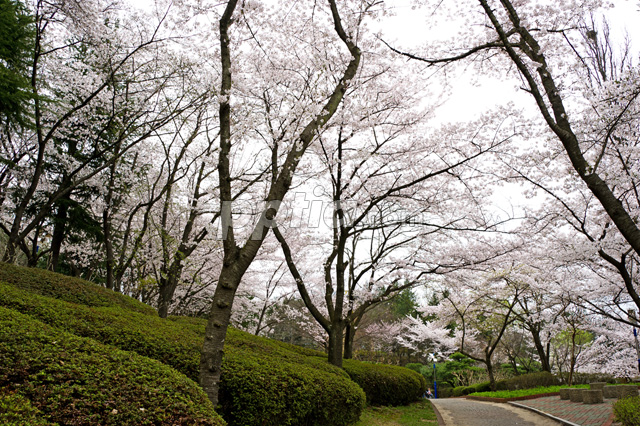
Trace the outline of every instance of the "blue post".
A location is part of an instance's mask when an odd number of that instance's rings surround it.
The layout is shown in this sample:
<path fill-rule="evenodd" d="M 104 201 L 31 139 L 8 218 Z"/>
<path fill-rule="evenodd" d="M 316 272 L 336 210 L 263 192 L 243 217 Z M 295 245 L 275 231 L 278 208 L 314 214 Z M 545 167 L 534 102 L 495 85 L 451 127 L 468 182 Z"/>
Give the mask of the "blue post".
<path fill-rule="evenodd" d="M 436 373 L 436 369 L 435 356 L 434 358 L 434 362 L 433 366 L 434 372 L 434 399 L 437 399 L 437 382 L 436 377 L 437 379 Z M 640 359 L 639 362 L 640 364 Z"/>
<path fill-rule="evenodd" d="M 636 350 L 638 365 L 638 369 L 640 372 L 640 347 L 638 339 L 638 334 L 637 332 L 636 325 L 638 325 L 638 322 L 635 315 L 635 310 L 629 308 L 628 313 L 628 318 L 630 322 L 634 325 L 633 330 Z"/>

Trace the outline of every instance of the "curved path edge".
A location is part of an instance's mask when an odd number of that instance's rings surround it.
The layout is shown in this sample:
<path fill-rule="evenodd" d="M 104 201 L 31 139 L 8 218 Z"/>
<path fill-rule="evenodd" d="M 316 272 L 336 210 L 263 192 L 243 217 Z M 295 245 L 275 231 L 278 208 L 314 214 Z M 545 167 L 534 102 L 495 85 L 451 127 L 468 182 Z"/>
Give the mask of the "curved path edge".
<path fill-rule="evenodd" d="M 431 403 L 431 405 L 437 418 L 438 424 L 440 426 L 445 426 L 445 423 L 443 418 L 441 414 L 438 410 L 436 406 L 436 404 Z"/>
<path fill-rule="evenodd" d="M 577 424 L 555 416 L 532 407 L 522 404 L 515 402 L 508 402 L 508 404 L 516 406 L 520 408 L 526 409 L 542 416 L 544 416 L 560 423 L 565 426 L 581 426 Z"/>
<path fill-rule="evenodd" d="M 524 410 L 520 407 L 507 404 L 473 400 L 462 398 L 453 398 L 449 399 L 431 401 L 440 426 L 460 426 L 464 425 L 469 426 L 473 425 L 494 426 L 512 426 L 515 424 L 522 426 L 555 426 L 563 424 L 555 420 L 531 410 Z"/>

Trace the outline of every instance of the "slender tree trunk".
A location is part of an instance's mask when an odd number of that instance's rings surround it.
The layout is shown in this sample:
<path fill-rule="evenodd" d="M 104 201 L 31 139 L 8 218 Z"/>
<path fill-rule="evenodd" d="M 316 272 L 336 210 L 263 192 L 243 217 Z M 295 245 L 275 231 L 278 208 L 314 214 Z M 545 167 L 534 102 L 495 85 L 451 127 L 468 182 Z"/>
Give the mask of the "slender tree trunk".
<path fill-rule="evenodd" d="M 264 320 L 264 316 L 265 316 L 268 306 L 268 295 L 263 306 L 261 310 L 255 330 L 254 335 L 258 336 L 262 328 L 262 324 Z"/>
<path fill-rule="evenodd" d="M 63 242 L 65 238 L 65 234 L 68 216 L 68 205 L 67 203 L 70 199 L 70 195 L 68 194 L 61 198 L 56 210 L 55 221 L 51 244 L 51 260 L 49 264 L 49 269 L 53 271 L 58 271 L 59 258 Z"/>
<path fill-rule="evenodd" d="M 490 385 L 491 390 L 495 392 L 497 390 L 496 388 L 496 384 L 493 365 L 490 357 L 487 357 L 485 363 L 487 367 L 487 371 L 489 379 Z"/>
<path fill-rule="evenodd" d="M 32 241 L 30 253 L 28 256 L 27 263 L 28 267 L 36 267 L 39 257 L 39 246 L 38 242 L 40 237 L 41 230 L 41 226 L 39 224 L 35 229 Z"/>
<path fill-rule="evenodd" d="M 548 345 L 547 344 L 547 349 L 545 352 L 545 348 L 542 342 L 540 336 L 540 331 L 536 329 L 536 330 L 532 329 L 531 332 L 535 347 L 537 352 L 540 359 L 542 371 L 551 372 L 550 361 L 550 357 Z"/>
<path fill-rule="evenodd" d="M 568 383 L 569 386 L 573 385 L 573 377 L 575 368 L 576 360 L 575 352 L 576 344 L 575 339 L 576 341 L 576 331 L 574 328 L 572 335 L 571 349 L 570 358 L 570 365 Z"/>
<path fill-rule="evenodd" d="M 177 279 L 174 275 L 170 275 L 170 276 L 161 280 L 159 291 L 158 304 L 158 316 L 161 318 L 167 318 L 170 306 L 172 302 L 174 293 L 177 286 Z"/>
<path fill-rule="evenodd" d="M 106 276 L 106 288 L 113 290 L 116 288 L 115 279 L 115 257 L 112 240 L 112 227 L 109 209 L 111 207 L 107 206 L 103 211 L 103 230 L 105 250 Z"/>
<path fill-rule="evenodd" d="M 42 115 L 40 101 L 37 88 L 37 77 L 38 65 L 41 54 L 42 24 L 42 18 L 39 14 L 41 8 L 37 8 L 35 19 L 34 18 L 36 32 L 34 50 L 34 59 L 31 68 L 31 88 L 33 95 L 36 133 L 37 137 L 37 155 L 32 176 L 27 189 L 23 198 L 13 211 L 13 220 L 6 244 L 5 252 L 3 256 L 3 261 L 10 263 L 16 262 L 17 248 L 19 242 L 20 230 L 26 209 L 36 190 L 41 176 L 43 172 L 45 150 L 47 142 L 44 137 L 41 119 Z"/>
<path fill-rule="evenodd" d="M 172 303 L 174 294 L 181 277 L 183 269 L 183 265 L 180 259 L 174 259 L 174 260 L 169 269 L 166 273 L 166 277 L 161 278 L 159 289 L 158 312 L 159 317 L 163 318 L 167 318 L 170 305 Z M 179 252 L 176 256 L 180 256 Z"/>
<path fill-rule="evenodd" d="M 200 364 L 200 384 L 212 402 L 217 406 L 220 381 L 222 360 L 224 352 L 223 347 L 220 343 L 226 341 L 226 334 L 230 321 L 234 298 L 244 272 L 247 268 L 239 268 L 235 265 L 224 264 L 222 269 L 212 302 L 216 309 L 211 309 L 205 332 L 205 337 L 202 350 L 203 355 Z"/>
<path fill-rule="evenodd" d="M 514 373 L 515 376 L 519 376 L 520 374 L 517 362 L 517 358 L 516 357 L 512 357 L 510 360 L 511 365 L 513 369 Z"/>

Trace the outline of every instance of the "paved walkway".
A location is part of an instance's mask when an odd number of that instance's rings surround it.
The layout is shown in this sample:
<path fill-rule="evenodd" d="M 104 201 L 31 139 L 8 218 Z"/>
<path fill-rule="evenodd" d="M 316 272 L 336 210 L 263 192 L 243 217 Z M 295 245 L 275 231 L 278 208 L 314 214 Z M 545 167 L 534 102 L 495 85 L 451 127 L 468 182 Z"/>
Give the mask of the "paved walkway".
<path fill-rule="evenodd" d="M 509 404 L 530 408 L 564 420 L 569 425 L 594 426 L 611 426 L 613 421 L 613 414 L 612 405 L 617 399 L 605 399 L 605 402 L 600 404 L 585 404 L 561 400 L 559 396 L 554 396 L 550 397 L 545 397 L 529 400 L 513 402 Z"/>
<path fill-rule="evenodd" d="M 447 398 L 445 399 L 436 399 L 431 401 L 444 422 L 444 426 L 557 426 L 561 424 L 523 408 L 513 406 L 508 404 L 476 401 L 460 398 Z"/>
<path fill-rule="evenodd" d="M 612 404 L 616 399 L 605 399 L 605 403 L 589 405 L 562 400 L 557 396 L 551 396 L 528 400 L 513 402 L 507 404 L 478 401 L 462 398 L 452 398 L 431 400 L 439 415 L 441 426 L 556 426 L 560 425 L 571 426 L 611 426 L 613 421 Z"/>

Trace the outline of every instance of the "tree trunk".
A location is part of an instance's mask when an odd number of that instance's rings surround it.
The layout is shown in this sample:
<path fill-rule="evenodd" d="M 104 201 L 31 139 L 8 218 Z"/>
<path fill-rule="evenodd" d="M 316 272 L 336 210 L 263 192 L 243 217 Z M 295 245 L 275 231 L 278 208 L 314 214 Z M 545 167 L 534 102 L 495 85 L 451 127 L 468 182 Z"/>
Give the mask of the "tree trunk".
<path fill-rule="evenodd" d="M 61 198 L 58 204 L 55 217 L 55 221 L 51 244 L 51 260 L 49 266 L 49 270 L 57 272 L 58 270 L 59 258 L 66 231 L 68 207 L 67 201 L 71 198 L 69 194 Z"/>
<path fill-rule="evenodd" d="M 265 297 L 265 302 L 261 310 L 255 330 L 254 335 L 258 336 L 262 328 L 262 324 L 264 320 L 264 317 L 266 313 L 268 306 L 268 295 L 266 299 Z"/>
<path fill-rule="evenodd" d="M 342 351 L 343 347 L 343 337 L 344 325 L 340 322 L 333 322 L 329 335 L 328 359 L 329 363 L 338 367 L 342 368 L 343 355 Z"/>
<path fill-rule="evenodd" d="M 576 360 L 575 352 L 576 344 L 576 331 L 574 328 L 572 335 L 571 349 L 570 360 L 570 367 L 569 372 L 568 385 L 571 386 L 573 385 L 573 377 L 575 368 Z"/>
<path fill-rule="evenodd" d="M 356 326 L 350 322 L 347 322 L 345 329 L 344 340 L 344 352 L 343 359 L 353 359 L 353 351 L 354 339 L 356 330 Z"/>
<path fill-rule="evenodd" d="M 265 200 L 270 206 L 264 213 L 264 220 L 260 220 L 250 238 L 241 249 L 236 244 L 230 205 L 233 200 L 231 184 L 231 168 L 229 160 L 231 149 L 231 105 L 229 101 L 232 86 L 230 41 L 228 33 L 237 0 L 229 0 L 219 22 L 220 28 L 220 53 L 222 68 L 221 90 L 219 114 L 220 120 L 220 147 L 218 165 L 220 188 L 221 221 L 223 237 L 224 258 L 223 265 L 213 299 L 205 334 L 200 365 L 200 383 L 213 405 L 217 405 L 224 345 L 234 299 L 237 289 L 244 274 L 257 254 L 276 214 L 279 205 L 290 188 L 296 169 L 304 153 L 321 129 L 335 113 L 347 89 L 348 82 L 354 78 L 358 69 L 361 55 L 360 50 L 347 35 L 342 27 L 335 0 L 329 0 L 335 29 L 341 39 L 346 45 L 352 57 L 343 75 L 320 113 L 316 116 L 304 127 L 295 146 L 287 155 L 278 175 L 273 178 L 269 192 Z M 338 347 L 341 362 L 343 324 L 339 324 L 340 341 Z"/>
<path fill-rule="evenodd" d="M 540 64 L 536 69 L 540 83 L 534 77 L 521 57 L 516 51 L 505 30 L 487 0 L 480 0 L 481 4 L 497 33 L 504 45 L 504 49 L 529 85 L 528 92 L 533 96 L 543 117 L 551 130 L 555 133 L 562 144 L 573 168 L 592 193 L 598 200 L 624 238 L 636 254 L 640 254 L 640 229 L 632 212 L 628 211 L 623 204 L 616 196 L 609 185 L 594 169 L 593 165 L 588 162 L 583 153 L 578 138 L 571 125 L 570 117 L 567 113 L 562 95 L 549 69 L 544 53 L 530 31 L 522 24 L 514 6 L 508 0 L 502 0 L 502 4 L 508 11 L 510 20 L 520 37 L 520 44 L 528 59 Z"/>
<path fill-rule="evenodd" d="M 496 387 L 496 383 L 494 374 L 493 365 L 491 359 L 492 358 L 487 357 L 485 363 L 487 367 L 487 371 L 489 379 L 491 391 L 495 392 L 497 390 Z"/>
<path fill-rule="evenodd" d="M 28 254 L 27 265 L 29 267 L 37 267 L 37 263 L 39 258 L 39 254 L 40 248 L 38 243 L 40 236 L 41 230 L 41 226 L 39 225 L 35 228 L 31 246 L 30 254 Z"/>
<path fill-rule="evenodd" d="M 550 355 L 547 348 L 545 352 L 545 348 L 541 341 L 540 335 L 540 331 L 536 329 L 532 329 L 531 332 L 535 347 L 537 352 L 540 359 L 542 371 L 551 372 L 550 361 Z"/>
<path fill-rule="evenodd" d="M 169 312 L 169 308 L 172 302 L 175 291 L 176 290 L 182 268 L 180 268 L 180 271 L 169 271 L 167 278 L 162 278 L 159 286 L 158 309 L 158 314 L 160 318 L 167 318 Z"/>
<path fill-rule="evenodd" d="M 221 271 L 218 284 L 215 291 L 212 303 L 216 309 L 211 309 L 205 332 L 205 337 L 203 345 L 200 366 L 200 384 L 214 405 L 218 405 L 218 393 L 220 384 L 221 366 L 224 352 L 223 350 L 227 329 L 229 325 L 234 297 L 245 269 L 240 269 L 232 265 L 224 265 Z"/>

